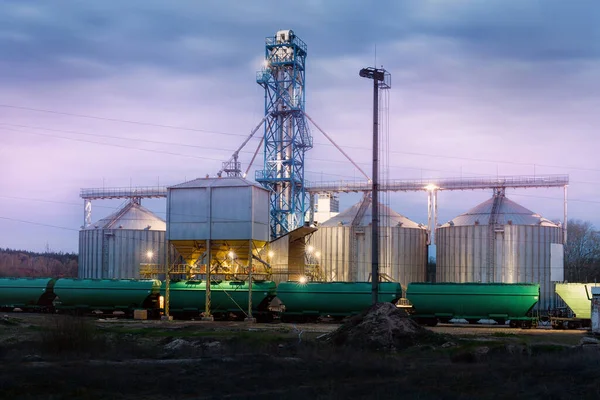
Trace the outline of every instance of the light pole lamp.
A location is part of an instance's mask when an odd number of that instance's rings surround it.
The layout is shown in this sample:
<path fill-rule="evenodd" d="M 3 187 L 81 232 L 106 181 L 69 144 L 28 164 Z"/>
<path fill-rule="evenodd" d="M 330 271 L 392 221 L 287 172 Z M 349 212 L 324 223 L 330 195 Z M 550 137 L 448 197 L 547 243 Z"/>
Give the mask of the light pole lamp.
<path fill-rule="evenodd" d="M 378 301 L 379 271 L 379 227 L 378 204 L 378 143 L 379 125 L 378 120 L 379 106 L 378 102 L 379 88 L 388 90 L 391 86 L 391 75 L 383 68 L 379 69 L 372 67 L 368 67 L 360 70 L 359 75 L 364 78 L 373 79 L 373 144 L 372 189 L 372 222 L 371 226 L 372 230 L 372 270 L 371 274 L 372 278 L 372 304 L 376 304 Z"/>

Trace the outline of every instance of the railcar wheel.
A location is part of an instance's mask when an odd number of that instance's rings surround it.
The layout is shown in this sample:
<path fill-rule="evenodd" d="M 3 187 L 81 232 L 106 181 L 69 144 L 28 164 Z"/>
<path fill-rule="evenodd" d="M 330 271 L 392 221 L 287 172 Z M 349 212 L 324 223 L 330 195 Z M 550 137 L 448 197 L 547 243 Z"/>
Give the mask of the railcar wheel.
<path fill-rule="evenodd" d="M 567 329 L 577 329 L 579 328 L 579 324 L 577 322 L 569 321 L 567 325 Z"/>

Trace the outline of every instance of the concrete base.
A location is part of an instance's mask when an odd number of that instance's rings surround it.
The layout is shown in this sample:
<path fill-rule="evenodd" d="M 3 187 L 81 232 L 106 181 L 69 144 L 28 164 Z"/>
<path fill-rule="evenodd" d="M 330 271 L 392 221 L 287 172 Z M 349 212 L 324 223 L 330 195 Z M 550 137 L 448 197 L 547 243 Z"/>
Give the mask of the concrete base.
<path fill-rule="evenodd" d="M 173 320 L 173 316 L 168 315 L 170 316 L 163 315 L 162 317 L 161 315 L 161 320 L 166 321 L 171 321 Z"/>
<path fill-rule="evenodd" d="M 212 316 L 206 316 L 201 318 L 201 321 L 207 321 L 211 322 L 214 321 L 214 317 Z"/>
<path fill-rule="evenodd" d="M 256 318 L 246 318 L 245 317 L 244 322 L 251 323 L 255 323 L 257 322 Z"/>

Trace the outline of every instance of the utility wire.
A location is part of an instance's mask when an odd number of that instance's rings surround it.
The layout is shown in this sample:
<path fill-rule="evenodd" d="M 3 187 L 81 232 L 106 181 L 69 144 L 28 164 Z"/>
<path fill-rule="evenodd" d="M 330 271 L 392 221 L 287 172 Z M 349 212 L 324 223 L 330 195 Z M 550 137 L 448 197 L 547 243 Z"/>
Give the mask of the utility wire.
<path fill-rule="evenodd" d="M 197 148 L 205 150 L 213 150 L 229 152 L 233 152 L 236 150 L 227 148 L 209 147 L 202 145 L 196 145 L 187 143 L 159 141 L 140 138 L 121 137 L 111 135 L 97 134 L 86 132 L 48 128 L 18 124 L 4 123 L 0 122 L 0 125 L 9 126 L 19 128 L 45 130 L 45 131 L 65 133 L 95 137 L 128 141 L 174 146 L 190 148 Z M 98 142 L 73 139 L 62 136 L 25 131 L 19 129 L 13 131 L 30 134 L 68 140 L 82 141 L 94 144 Z M 445 172 L 444 170 L 400 165 L 390 165 L 389 168 L 422 170 L 438 172 Z M 342 160 L 324 159 L 306 156 L 311 160 L 329 163 L 347 164 L 347 161 Z M 241 149 L 240 153 L 254 154 L 254 152 Z M 486 174 L 477 173 L 463 172 L 468 175 L 484 175 Z M 367 165 L 371 165 L 371 163 L 365 162 L 356 162 L 356 164 Z M 124 148 L 139 149 L 138 147 L 122 147 Z M 113 144 L 101 142 L 100 144 L 109 145 Z M 164 153 L 160 150 L 153 150 L 151 151 Z M 181 153 L 168 153 L 172 155 L 177 155 Z M 329 142 L 327 146 L 332 146 Z M 188 156 L 183 154 L 181 156 Z M 197 155 L 195 158 L 199 158 Z"/>
<path fill-rule="evenodd" d="M 76 131 L 47 128 L 18 124 L 0 123 L 0 125 L 11 126 L 21 128 L 37 129 L 58 132 L 112 139 L 167 145 L 196 148 L 229 152 L 233 152 L 233 149 L 212 147 L 182 143 L 159 141 L 144 139 L 132 138 L 82 132 Z M 215 161 L 222 161 L 222 159 L 180 153 L 170 152 L 162 150 L 146 149 L 142 148 L 95 141 L 68 137 L 57 135 L 45 134 L 18 129 L 4 128 L 0 129 L 46 137 L 68 140 L 114 147 L 144 151 L 177 156 Z M 406 170 L 407 169 L 446 173 L 456 173 L 459 171 L 446 170 L 430 168 L 415 167 L 403 165 L 389 165 L 386 167 Z M 343 160 L 324 159 L 309 157 L 310 160 L 319 161 L 329 163 L 347 164 L 347 162 Z M 468 176 L 488 176 L 488 174 L 466 171 L 461 171 L 461 174 Z M 348 175 L 328 173 L 322 173 L 326 175 L 354 178 Z M 598 184 L 598 182 L 584 182 L 582 181 L 577 183 Z M 356 164 L 367 165 L 371 163 L 363 162 L 356 162 Z M 239 152 L 252 154 L 254 153 L 250 151 L 243 150 Z M 321 172 L 313 171 L 305 171 L 309 173 L 319 174 Z M 575 183 L 575 181 L 570 182 Z"/>
<path fill-rule="evenodd" d="M 80 231 L 77 229 L 67 227 L 48 224 L 41 223 L 19 219 L 8 217 L 6 217 L 0 216 L 0 219 L 5 220 L 35 225 L 54 228 L 59 229 L 74 231 Z"/>
<path fill-rule="evenodd" d="M 56 138 L 66 140 L 102 145 L 105 146 L 149 152 L 196 159 L 216 161 L 222 162 L 223 158 L 216 158 L 178 153 L 161 150 L 148 149 L 110 143 L 100 142 L 89 140 L 56 135 L 45 134 L 36 132 L 25 131 L 9 128 L 4 128 L 0 127 L 0 130 L 16 132 L 46 137 Z M 352 176 L 348 175 L 329 173 L 310 171 L 305 171 L 309 173 L 319 174 L 319 173 L 332 176 L 336 176 L 346 178 L 353 178 Z M 220 150 L 227 151 L 226 149 L 221 149 Z M 215 149 L 212 150 L 219 150 L 219 149 Z"/>
<path fill-rule="evenodd" d="M 7 108 L 31 111 L 47 113 L 59 115 L 72 116 L 82 118 L 124 123 L 137 125 L 148 126 L 171 129 L 196 132 L 208 133 L 235 136 L 247 136 L 247 135 L 225 132 L 201 129 L 185 127 L 163 124 L 114 118 L 102 117 L 82 114 L 63 112 L 58 111 L 34 108 L 3 104 L 0 104 L 0 107 Z"/>
<path fill-rule="evenodd" d="M 162 124 L 114 118 L 102 117 L 83 114 L 72 113 L 28 107 L 5 104 L 0 104 L 0 107 L 14 109 L 69 116 L 114 122 L 156 127 L 170 129 L 207 133 L 246 137 L 248 135 L 228 132 L 216 131 Z M 535 166 L 576 170 L 581 170 L 595 172 L 600 172 L 600 169 L 575 166 L 557 165 L 548 164 L 533 162 L 525 162 L 498 160 L 478 158 L 454 156 L 439 154 L 399 151 L 390 150 L 390 153 L 435 158 L 443 158 L 501 164 L 506 164 L 530 166 Z M 341 148 L 364 150 L 364 147 L 358 146 L 347 146 L 340 146 Z M 320 146 L 332 146 L 330 143 L 326 143 L 314 142 Z"/>

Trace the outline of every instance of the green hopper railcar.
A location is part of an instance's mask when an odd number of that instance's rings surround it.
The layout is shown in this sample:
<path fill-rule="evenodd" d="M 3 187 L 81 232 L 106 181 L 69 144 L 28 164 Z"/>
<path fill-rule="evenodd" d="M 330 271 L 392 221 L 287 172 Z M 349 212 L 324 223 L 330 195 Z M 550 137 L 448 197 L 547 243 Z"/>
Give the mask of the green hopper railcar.
<path fill-rule="evenodd" d="M 359 314 L 371 306 L 372 297 L 371 296 L 372 284 L 368 282 L 283 282 L 278 285 L 277 296 L 285 307 L 281 315 L 283 320 L 314 320 L 320 317 L 326 317 L 341 318 Z M 390 302 L 395 304 L 402 296 L 402 289 L 400 283 L 390 282 L 380 282 L 378 296 L 379 302 Z"/>
<path fill-rule="evenodd" d="M 531 328 L 536 322 L 536 318 L 531 315 L 531 311 L 539 299 L 541 285 L 529 283 L 410 283 L 407 288 L 406 296 L 412 305 L 411 315 L 417 322 L 433 326 L 440 322 L 448 322 L 453 319 L 464 319 L 471 323 L 475 323 L 482 319 L 494 320 L 499 324 L 504 324 L 508 319 L 512 327 Z"/>
<path fill-rule="evenodd" d="M 56 280 L 53 291 L 56 295 L 55 308 L 59 311 L 81 314 L 89 312 L 100 311 L 104 313 L 112 313 L 119 310 L 130 316 L 137 309 L 144 309 L 150 312 L 150 317 L 159 317 L 161 302 L 160 295 L 160 281 L 152 279 L 69 279 L 61 278 Z"/>
<path fill-rule="evenodd" d="M 211 314 L 218 319 L 233 315 L 240 318 L 247 316 L 249 301 L 249 284 L 245 281 L 213 281 L 210 286 L 211 292 Z M 169 314 L 182 318 L 190 318 L 197 317 L 205 311 L 206 297 L 206 281 L 197 280 L 171 281 L 169 291 Z M 253 316 L 260 320 L 270 319 L 269 304 L 276 295 L 276 283 L 271 281 L 252 281 L 252 304 Z M 164 297 L 166 284 L 164 281 L 160 292 Z"/>
<path fill-rule="evenodd" d="M 0 309 L 4 311 L 11 311 L 17 308 L 26 311 L 51 311 L 52 307 L 52 303 L 55 297 L 53 289 L 56 279 L 52 278 L 0 278 Z"/>

